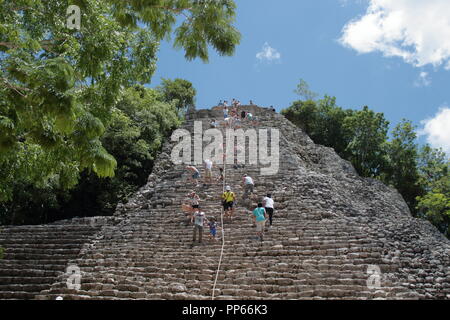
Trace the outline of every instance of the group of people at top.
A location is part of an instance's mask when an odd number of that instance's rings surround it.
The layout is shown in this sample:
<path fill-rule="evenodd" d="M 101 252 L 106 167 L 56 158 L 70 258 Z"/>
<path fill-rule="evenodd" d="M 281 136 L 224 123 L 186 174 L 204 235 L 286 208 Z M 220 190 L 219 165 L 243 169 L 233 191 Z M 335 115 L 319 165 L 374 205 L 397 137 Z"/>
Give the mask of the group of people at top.
<path fill-rule="evenodd" d="M 245 121 L 246 120 L 253 123 L 255 125 L 257 120 L 252 113 L 244 110 L 243 109 L 239 115 L 238 106 L 241 104 L 236 100 L 233 105 L 229 107 L 226 103 L 222 105 L 223 109 L 223 115 L 224 119 L 225 127 L 229 127 L 240 128 L 241 121 Z M 215 128 L 216 121 L 214 118 L 210 125 Z"/>
<path fill-rule="evenodd" d="M 238 107 L 242 104 L 241 103 L 240 101 L 233 98 L 231 104 L 229 105 L 227 100 L 224 100 L 223 103 L 221 99 L 219 103 L 218 106 L 225 107 Z M 253 104 L 252 102 L 249 104 Z"/>

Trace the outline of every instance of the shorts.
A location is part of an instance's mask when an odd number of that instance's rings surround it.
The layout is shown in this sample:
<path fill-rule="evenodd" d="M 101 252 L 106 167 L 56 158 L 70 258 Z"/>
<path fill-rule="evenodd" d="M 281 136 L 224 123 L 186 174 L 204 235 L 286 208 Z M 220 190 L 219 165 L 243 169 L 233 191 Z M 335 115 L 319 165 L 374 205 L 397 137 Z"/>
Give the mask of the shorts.
<path fill-rule="evenodd" d="M 207 169 L 209 168 L 205 169 L 205 176 L 209 178 L 210 177 L 212 176 L 212 169 Z"/>
<path fill-rule="evenodd" d="M 210 229 L 210 233 L 214 238 L 216 235 L 216 228 L 212 228 L 214 229 Z"/>
<path fill-rule="evenodd" d="M 224 211 L 229 210 L 227 209 L 232 209 L 233 207 L 234 202 L 232 201 L 230 202 L 225 202 L 223 205 Z"/>
<path fill-rule="evenodd" d="M 266 221 L 264 220 L 262 221 L 256 221 L 256 231 L 258 232 L 262 232 L 264 230 L 265 224 Z"/>
<path fill-rule="evenodd" d="M 199 205 L 192 205 L 193 210 L 194 209 L 199 208 Z"/>
<path fill-rule="evenodd" d="M 193 174 L 192 177 L 193 179 L 197 179 L 200 178 L 200 174 L 201 173 L 197 172 Z"/>

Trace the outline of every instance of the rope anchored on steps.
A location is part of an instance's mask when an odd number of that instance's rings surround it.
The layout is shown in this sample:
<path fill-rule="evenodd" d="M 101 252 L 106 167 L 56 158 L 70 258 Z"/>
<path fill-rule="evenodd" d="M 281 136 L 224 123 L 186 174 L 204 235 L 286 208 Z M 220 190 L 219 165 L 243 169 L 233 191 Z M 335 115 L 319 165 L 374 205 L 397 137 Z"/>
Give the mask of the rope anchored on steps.
<path fill-rule="evenodd" d="M 223 221 L 224 213 L 224 208 L 222 205 L 221 213 L 221 217 L 222 239 L 222 243 L 220 256 L 218 265 L 212 291 L 212 296 L 211 300 L 214 300 L 215 296 L 215 291 L 217 283 L 223 257 L 224 250 L 225 244 L 225 230 Z M 225 191 L 226 181 L 227 176 L 226 173 L 226 150 L 224 146 L 223 169 L 223 188 L 222 193 L 226 192 Z M 229 140 L 229 137 L 230 131 L 225 129 L 227 132 L 227 138 L 226 142 L 230 141 Z"/>

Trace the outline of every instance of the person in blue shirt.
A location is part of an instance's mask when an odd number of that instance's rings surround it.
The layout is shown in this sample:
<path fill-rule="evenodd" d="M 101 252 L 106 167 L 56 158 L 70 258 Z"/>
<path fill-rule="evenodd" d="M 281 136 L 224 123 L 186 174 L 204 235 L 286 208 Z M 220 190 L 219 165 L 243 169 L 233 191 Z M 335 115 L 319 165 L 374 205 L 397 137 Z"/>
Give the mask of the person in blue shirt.
<path fill-rule="evenodd" d="M 226 104 L 223 106 L 223 109 L 224 119 L 227 119 L 228 117 L 228 108 Z"/>
<path fill-rule="evenodd" d="M 216 236 L 218 225 L 215 218 L 213 217 L 207 222 L 210 229 L 210 236 L 212 240 L 217 241 Z"/>
<path fill-rule="evenodd" d="M 254 209 L 253 214 L 255 221 L 257 234 L 261 241 L 263 241 L 263 239 L 265 224 L 266 220 L 265 215 L 266 212 L 264 207 L 263 207 L 262 203 L 258 203 L 258 207 Z"/>

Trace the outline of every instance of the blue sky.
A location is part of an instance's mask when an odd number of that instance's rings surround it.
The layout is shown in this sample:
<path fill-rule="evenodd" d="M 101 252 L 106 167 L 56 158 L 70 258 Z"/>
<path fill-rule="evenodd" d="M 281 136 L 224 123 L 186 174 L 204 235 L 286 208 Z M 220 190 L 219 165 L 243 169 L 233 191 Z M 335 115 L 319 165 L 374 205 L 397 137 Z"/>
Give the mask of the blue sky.
<path fill-rule="evenodd" d="M 308 82 L 312 90 L 322 95 L 326 94 L 337 97 L 337 104 L 344 108 L 358 109 L 366 105 L 378 112 L 383 112 L 393 128 L 402 118 L 410 119 L 420 128 L 425 128 L 420 142 L 428 141 L 450 152 L 450 110 L 446 106 L 449 101 L 450 65 L 450 21 L 443 21 L 438 32 L 445 41 L 436 36 L 436 30 L 427 27 L 427 21 L 417 21 L 415 15 L 426 10 L 440 16 L 450 17 L 450 1 L 444 0 L 414 1 L 408 0 L 237 0 L 237 15 L 236 26 L 242 35 L 242 40 L 233 57 L 222 57 L 211 51 L 210 63 L 205 64 L 199 60 L 189 62 L 185 60 L 183 51 L 175 51 L 167 41 L 161 44 L 157 71 L 150 86 L 159 85 L 161 77 L 170 78 L 183 78 L 192 82 L 197 90 L 197 108 L 210 108 L 222 99 L 236 98 L 246 104 L 251 98 L 257 104 L 263 106 L 273 105 L 278 111 L 287 107 L 298 98 L 293 91 L 301 77 Z M 436 22 L 434 15 L 429 13 L 430 25 Z M 427 119 L 428 123 L 420 122 Z M 446 16 L 443 10 L 448 10 Z"/>

